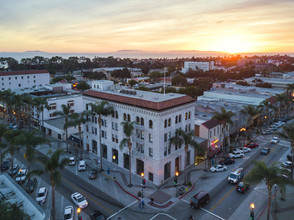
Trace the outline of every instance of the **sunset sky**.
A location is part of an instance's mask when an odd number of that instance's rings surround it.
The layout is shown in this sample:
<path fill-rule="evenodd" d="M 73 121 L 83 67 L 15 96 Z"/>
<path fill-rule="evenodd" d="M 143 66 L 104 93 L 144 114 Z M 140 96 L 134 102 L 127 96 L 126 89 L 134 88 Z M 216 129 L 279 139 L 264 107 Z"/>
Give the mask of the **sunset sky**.
<path fill-rule="evenodd" d="M 79 52 L 88 53 L 124 50 L 163 51 L 178 50 L 222 51 L 229 52 L 282 52 L 287 53 L 294 52 L 294 0 L 160 0 L 74 0 L 0 0 L 0 51 L 19 52 L 30 50 L 38 50 L 50 52 Z"/>

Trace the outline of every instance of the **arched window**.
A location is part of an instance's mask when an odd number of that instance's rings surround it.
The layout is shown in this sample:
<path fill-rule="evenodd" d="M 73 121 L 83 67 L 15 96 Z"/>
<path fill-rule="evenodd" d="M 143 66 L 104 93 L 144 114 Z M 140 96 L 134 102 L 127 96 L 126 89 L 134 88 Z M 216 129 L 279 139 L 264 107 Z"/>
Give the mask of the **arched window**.
<path fill-rule="evenodd" d="M 181 115 L 179 115 L 179 124 L 181 121 Z"/>
<path fill-rule="evenodd" d="M 186 121 L 188 117 L 187 116 L 187 111 L 185 114 L 185 119 Z"/>
<path fill-rule="evenodd" d="M 144 124 L 144 120 L 145 119 L 141 118 L 141 123 L 142 127 Z"/>
<path fill-rule="evenodd" d="M 118 113 L 119 112 L 115 111 L 115 115 L 118 120 Z"/>
<path fill-rule="evenodd" d="M 178 122 L 178 116 L 176 116 L 175 119 L 175 124 L 179 123 Z"/>
<path fill-rule="evenodd" d="M 140 119 L 137 115 L 136 119 L 136 123 L 139 124 L 140 124 Z"/>
<path fill-rule="evenodd" d="M 167 120 L 165 120 L 164 123 L 164 128 L 168 127 L 167 126 Z"/>
<path fill-rule="evenodd" d="M 149 128 L 153 129 L 153 121 L 151 120 L 149 120 Z"/>
<path fill-rule="evenodd" d="M 129 113 L 128 116 L 128 120 L 130 123 L 131 119 Z"/>
<path fill-rule="evenodd" d="M 168 126 L 171 126 L 171 118 L 169 118 L 168 121 Z"/>
<path fill-rule="evenodd" d="M 188 119 L 192 118 L 191 117 L 191 112 L 188 112 Z"/>
<path fill-rule="evenodd" d="M 124 120 L 125 122 L 127 119 L 126 113 L 123 114 Z"/>

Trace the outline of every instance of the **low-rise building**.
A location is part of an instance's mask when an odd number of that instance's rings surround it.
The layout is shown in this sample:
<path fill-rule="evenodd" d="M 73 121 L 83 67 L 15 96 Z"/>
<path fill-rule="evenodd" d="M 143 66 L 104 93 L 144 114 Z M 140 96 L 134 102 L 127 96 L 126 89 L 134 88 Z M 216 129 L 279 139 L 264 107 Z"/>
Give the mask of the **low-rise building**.
<path fill-rule="evenodd" d="M 208 62 L 199 62 L 185 61 L 184 63 L 184 67 L 182 68 L 182 72 L 185 73 L 187 73 L 191 68 L 191 70 L 195 70 L 199 69 L 204 71 L 213 70 L 214 68 L 214 61 Z"/>

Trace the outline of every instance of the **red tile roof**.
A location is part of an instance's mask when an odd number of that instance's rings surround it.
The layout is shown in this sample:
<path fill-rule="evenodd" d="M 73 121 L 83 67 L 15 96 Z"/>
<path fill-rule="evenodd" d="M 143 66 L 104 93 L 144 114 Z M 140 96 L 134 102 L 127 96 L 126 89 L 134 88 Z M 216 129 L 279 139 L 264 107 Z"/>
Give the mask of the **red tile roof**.
<path fill-rule="evenodd" d="M 149 101 L 138 98 L 128 97 L 120 95 L 107 93 L 99 91 L 89 90 L 85 92 L 84 91 L 83 95 L 96 98 L 103 99 L 103 100 L 112 101 L 124 104 L 140 107 L 153 110 L 159 111 L 178 106 L 185 104 L 191 103 L 195 101 L 192 97 L 188 96 L 184 96 L 175 98 L 172 99 L 159 102 Z"/>
<path fill-rule="evenodd" d="M 266 100 L 269 101 L 271 105 L 275 104 L 276 102 L 276 97 L 274 96 L 271 97 Z"/>
<path fill-rule="evenodd" d="M 26 70 L 24 71 L 2 71 L 0 72 L 0 76 L 18 75 L 22 75 L 37 74 L 50 73 L 46 70 Z"/>
<path fill-rule="evenodd" d="M 221 124 L 217 121 L 213 119 L 210 120 L 203 123 L 201 124 L 204 126 L 208 129 L 214 128 L 215 127 Z"/>

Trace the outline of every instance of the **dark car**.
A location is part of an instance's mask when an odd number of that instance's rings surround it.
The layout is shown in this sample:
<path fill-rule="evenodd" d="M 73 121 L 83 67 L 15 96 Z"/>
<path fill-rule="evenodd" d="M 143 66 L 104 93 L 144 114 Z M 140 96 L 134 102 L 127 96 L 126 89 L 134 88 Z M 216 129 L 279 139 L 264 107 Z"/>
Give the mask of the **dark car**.
<path fill-rule="evenodd" d="M 36 177 L 30 180 L 30 185 L 28 180 L 27 182 L 26 187 L 27 188 L 25 188 L 27 192 L 32 193 L 36 187 L 37 183 L 37 181 Z"/>
<path fill-rule="evenodd" d="M 252 143 L 244 144 L 244 147 L 251 148 L 257 148 L 259 145 L 256 143 L 250 142 Z"/>
<path fill-rule="evenodd" d="M 92 220 L 106 220 L 106 218 L 100 211 L 96 210 L 94 210 L 91 214 L 90 216 Z"/>
<path fill-rule="evenodd" d="M 270 148 L 268 148 L 264 147 L 264 149 L 263 147 L 260 153 L 263 155 L 267 155 L 270 151 Z"/>
<path fill-rule="evenodd" d="M 287 155 L 287 160 L 293 162 L 294 162 L 293 159 L 292 155 Z"/>
<path fill-rule="evenodd" d="M 9 169 L 11 163 L 12 162 L 8 159 L 4 161 L 1 166 L 1 170 L 4 171 Z"/>
<path fill-rule="evenodd" d="M 210 196 L 209 198 L 209 193 L 206 193 L 208 192 L 201 190 L 203 191 L 201 191 L 192 197 L 190 201 L 190 206 L 193 208 L 199 208 L 205 204 L 207 204 L 209 202 Z"/>
<path fill-rule="evenodd" d="M 226 158 L 228 159 L 224 159 L 219 162 L 221 165 L 230 165 L 235 163 L 235 160 L 232 158 Z"/>
<path fill-rule="evenodd" d="M 12 169 L 9 170 L 9 175 L 13 176 L 17 174 L 19 170 L 19 166 L 16 164 L 14 164 Z"/>
<path fill-rule="evenodd" d="M 249 189 L 249 184 L 247 183 L 241 182 L 240 181 L 236 187 L 236 191 L 239 192 L 243 193 Z"/>
<path fill-rule="evenodd" d="M 89 179 L 96 179 L 97 175 L 97 171 L 93 169 L 89 171 L 88 176 Z"/>

